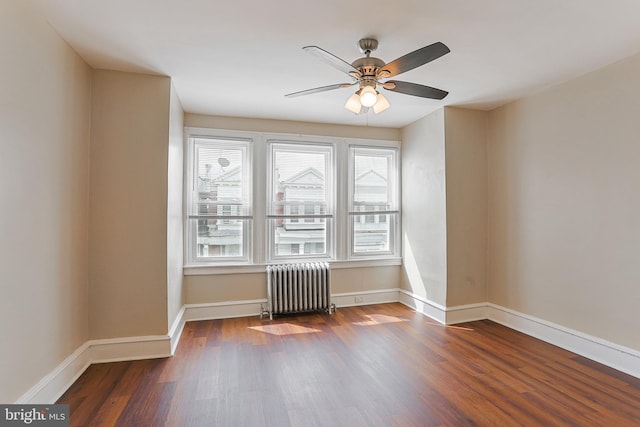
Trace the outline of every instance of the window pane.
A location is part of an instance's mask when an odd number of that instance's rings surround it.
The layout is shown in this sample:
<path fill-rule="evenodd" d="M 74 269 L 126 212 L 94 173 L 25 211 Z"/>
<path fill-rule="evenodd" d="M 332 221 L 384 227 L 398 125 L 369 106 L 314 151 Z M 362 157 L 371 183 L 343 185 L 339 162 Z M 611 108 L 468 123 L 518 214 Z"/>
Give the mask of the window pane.
<path fill-rule="evenodd" d="M 319 216 L 333 214 L 333 165 L 332 161 L 333 146 L 321 144 L 294 144 L 274 142 L 270 146 L 270 178 L 271 194 L 267 197 L 270 203 L 268 209 L 270 237 L 270 254 L 272 258 L 292 256 L 299 257 L 327 257 L 332 249 L 327 242 L 333 218 Z"/>
<path fill-rule="evenodd" d="M 248 220 L 199 219 L 195 219 L 191 221 L 197 221 L 196 254 L 197 258 L 239 257 L 244 254 L 243 247 L 243 234 L 248 228 Z"/>
<path fill-rule="evenodd" d="M 390 205 L 392 201 L 392 193 L 390 190 L 390 170 L 393 166 L 392 162 L 393 158 L 389 150 L 356 150 L 353 157 L 354 169 L 353 198 L 352 210 L 374 210 L 373 207 L 377 208 L 384 207 L 383 210 L 390 210 Z M 358 205 L 370 206 L 373 209 L 357 209 Z"/>
<path fill-rule="evenodd" d="M 304 214 L 307 215 L 314 215 L 316 211 L 316 203 L 305 203 L 304 208 Z M 306 217 L 305 222 L 310 222 L 310 223 L 314 222 L 314 218 L 307 218 Z M 318 207 L 321 209 L 320 205 Z"/>
<path fill-rule="evenodd" d="M 281 215 L 288 211 L 287 206 L 295 205 L 307 215 L 329 213 L 328 202 L 330 198 L 330 191 L 327 185 L 327 173 L 330 165 L 331 148 L 293 145 L 278 144 L 273 146 L 272 158 L 272 179 L 273 187 L 271 197 L 271 214 Z"/>
<path fill-rule="evenodd" d="M 250 151 L 250 143 L 246 140 L 228 140 L 210 137 L 192 137 L 190 141 L 193 151 L 190 160 L 191 179 L 188 213 L 190 217 L 189 258 L 190 262 L 214 262 L 218 260 L 234 258 L 234 261 L 247 261 L 251 243 L 250 232 L 252 227 Z"/>
<path fill-rule="evenodd" d="M 197 178 L 197 187 L 198 197 L 196 210 L 198 215 L 250 215 L 249 190 L 247 174 L 245 168 L 246 146 L 233 147 L 233 142 L 228 142 L 226 146 L 219 142 L 206 142 L 201 140 L 196 144 Z"/>
<path fill-rule="evenodd" d="M 369 215 L 352 215 L 352 224 L 354 233 L 353 240 L 353 253 L 386 252 L 390 251 L 390 222 L 388 217 L 395 216 L 395 214 L 387 214 L 383 215 L 375 215 L 376 221 L 370 222 L 364 219 Z"/>
<path fill-rule="evenodd" d="M 323 218 L 319 218 L 310 223 L 301 221 L 295 222 L 288 222 L 281 219 L 270 219 L 271 224 L 274 235 L 274 256 L 278 257 L 290 255 L 296 255 L 300 254 L 322 256 L 326 256 L 327 228 L 327 220 Z"/>
<path fill-rule="evenodd" d="M 398 210 L 397 187 L 399 180 L 396 162 L 397 150 L 388 148 L 366 147 L 350 147 L 350 164 L 352 168 L 350 172 L 350 198 L 349 202 L 351 218 L 351 253 L 363 255 L 372 254 L 392 254 L 396 251 L 395 238 L 398 222 L 398 214 L 386 212 Z"/>

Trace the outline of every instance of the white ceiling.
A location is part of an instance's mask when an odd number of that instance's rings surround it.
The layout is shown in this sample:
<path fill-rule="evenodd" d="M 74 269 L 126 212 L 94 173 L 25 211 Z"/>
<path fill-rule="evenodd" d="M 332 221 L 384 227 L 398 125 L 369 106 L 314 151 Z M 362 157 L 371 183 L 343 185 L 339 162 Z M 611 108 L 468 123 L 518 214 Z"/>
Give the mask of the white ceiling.
<path fill-rule="evenodd" d="M 179 0 L 31 0 L 33 6 L 92 67 L 167 75 L 171 77 L 186 112 L 205 114 L 377 126 L 402 127 L 445 105 L 489 109 L 591 71 L 640 51 L 640 0 L 371 0 L 367 1 L 337 0 L 310 1 L 298 0 Z M 423 46 L 441 40 L 452 52 L 435 61 L 393 78 L 440 88 L 451 92 L 446 99 L 437 101 L 383 91 L 392 107 L 379 114 L 355 115 L 342 107 L 356 87 L 287 99 L 284 94 L 310 88 L 351 81 L 347 76 L 302 50 L 303 45 L 316 45 L 349 62 L 361 56 L 356 41 L 366 36 L 378 38 L 380 45 L 374 55 L 388 62 Z"/>

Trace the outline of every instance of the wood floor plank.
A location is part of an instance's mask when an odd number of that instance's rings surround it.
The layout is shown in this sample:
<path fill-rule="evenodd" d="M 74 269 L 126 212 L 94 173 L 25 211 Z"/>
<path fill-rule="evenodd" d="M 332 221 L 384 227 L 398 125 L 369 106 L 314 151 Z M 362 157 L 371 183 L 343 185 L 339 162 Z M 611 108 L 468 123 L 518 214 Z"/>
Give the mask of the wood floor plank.
<path fill-rule="evenodd" d="M 333 316 L 318 314 L 283 316 L 272 321 L 256 317 L 187 322 L 174 358 L 92 365 L 58 401 L 70 405 L 72 426 L 259 426 L 469 426 L 640 426 L 640 380 L 489 321 L 480 321 L 452 326 L 443 326 L 398 303 L 340 308 Z"/>
<path fill-rule="evenodd" d="M 95 415 L 103 404 L 108 401 L 110 394 L 123 383 L 123 379 L 130 365 L 130 362 L 118 362 L 107 364 L 98 364 L 90 366 L 73 386 L 73 395 L 69 396 L 67 391 L 58 401 L 70 404 L 70 408 L 74 408 L 74 418 L 78 420 L 78 425 L 88 425 L 94 422 Z M 76 396 L 85 397 L 79 402 L 75 401 Z"/>
<path fill-rule="evenodd" d="M 121 395 L 120 396 L 108 397 L 95 414 L 92 415 L 90 421 L 87 422 L 87 425 L 106 427 L 115 426 L 117 423 L 129 401 L 131 396 Z"/>

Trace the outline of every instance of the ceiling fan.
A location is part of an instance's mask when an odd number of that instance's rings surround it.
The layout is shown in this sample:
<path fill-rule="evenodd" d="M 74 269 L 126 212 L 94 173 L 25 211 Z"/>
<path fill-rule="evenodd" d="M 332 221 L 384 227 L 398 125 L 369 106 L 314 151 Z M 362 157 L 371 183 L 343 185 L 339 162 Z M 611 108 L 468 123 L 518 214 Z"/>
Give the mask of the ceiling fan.
<path fill-rule="evenodd" d="M 346 83 L 342 83 L 314 88 L 286 94 L 285 97 L 294 97 L 359 85 L 359 89 L 346 101 L 345 108 L 357 114 L 370 108 L 377 114 L 390 107 L 388 100 L 376 90 L 378 86 L 390 91 L 420 97 L 440 100 L 449 95 L 447 91 L 419 84 L 387 79 L 421 66 L 438 58 L 450 52 L 449 48 L 440 41 L 416 50 L 385 64 L 381 59 L 369 56 L 378 46 L 378 40 L 371 38 L 362 38 L 358 43 L 360 50 L 365 56 L 354 61 L 350 64 L 338 57 L 316 46 L 307 46 L 302 49 L 317 57 L 328 64 L 350 76 L 353 81 Z"/>

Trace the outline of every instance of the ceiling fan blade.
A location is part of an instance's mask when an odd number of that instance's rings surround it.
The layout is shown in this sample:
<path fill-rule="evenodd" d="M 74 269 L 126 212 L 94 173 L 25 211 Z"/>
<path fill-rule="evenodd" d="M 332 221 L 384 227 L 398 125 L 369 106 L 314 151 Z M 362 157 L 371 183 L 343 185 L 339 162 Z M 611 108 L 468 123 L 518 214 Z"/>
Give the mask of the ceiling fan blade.
<path fill-rule="evenodd" d="M 408 71 L 432 61 L 450 52 L 450 50 L 447 46 L 440 42 L 437 42 L 414 51 L 403 56 L 391 62 L 380 68 L 378 72 L 378 77 L 383 78 L 388 78 Z"/>
<path fill-rule="evenodd" d="M 336 56 L 316 46 L 307 46 L 302 49 L 315 56 L 321 60 L 339 70 L 348 74 L 356 72 L 359 76 L 359 71 L 347 62 Z"/>
<path fill-rule="evenodd" d="M 285 95 L 285 97 L 293 97 L 311 94 L 328 91 L 337 89 L 351 87 L 358 82 L 354 82 L 352 83 L 344 83 L 325 86 L 314 88 L 296 92 L 290 93 Z"/>
<path fill-rule="evenodd" d="M 448 95 L 448 92 L 443 90 L 423 85 L 401 81 L 387 81 L 381 86 L 384 88 L 391 91 L 419 97 L 435 99 L 440 100 L 444 98 Z"/>

